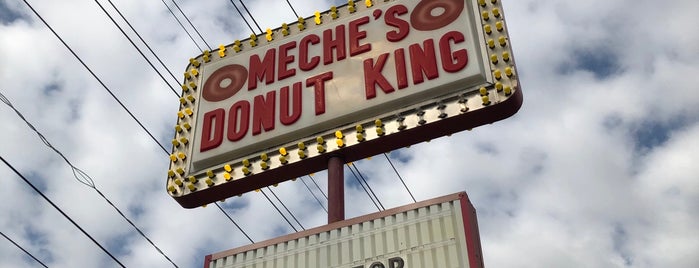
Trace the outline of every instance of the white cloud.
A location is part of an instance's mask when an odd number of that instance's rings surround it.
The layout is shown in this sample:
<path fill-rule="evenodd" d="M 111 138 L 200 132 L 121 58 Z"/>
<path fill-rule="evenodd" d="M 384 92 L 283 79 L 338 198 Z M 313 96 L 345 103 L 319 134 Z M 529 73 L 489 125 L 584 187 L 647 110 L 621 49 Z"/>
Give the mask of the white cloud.
<path fill-rule="evenodd" d="M 486 266 L 494 267 L 698 267 L 699 235 L 699 183 L 692 160 L 699 158 L 699 95 L 695 90 L 699 80 L 699 34 L 692 31 L 699 2 L 688 0 L 667 3 L 655 1 L 503 1 L 525 99 L 521 112 L 509 119 L 391 153 L 394 164 L 419 201 L 465 189 L 477 209 Z M 202 266 L 204 255 L 249 243 L 215 205 L 186 211 L 165 193 L 164 184 L 167 161 L 162 151 L 20 1 L 0 4 L 1 14 L 21 14 L 0 23 L 0 90 L 69 160 L 92 177 L 98 188 L 181 267 Z M 157 139 L 168 148 L 178 99 L 92 1 L 29 1 Z M 170 267 L 169 263 L 92 190 L 74 180 L 70 168 L 40 140 L 8 107 L 0 105 L 0 153 L 103 245 L 107 245 L 127 267 Z M 116 264 L 3 165 L 0 169 L 0 230 L 52 267 L 112 267 Z M 187 59 L 200 53 L 160 1 L 113 1 L 179 80 Z M 228 0 L 176 1 L 212 47 L 249 36 L 249 30 Z M 220 203 L 256 242 L 293 231 L 260 193 L 250 193 Z M 386 208 L 413 202 L 382 155 L 355 162 Z M 273 190 L 307 229 L 324 224 L 327 215 L 299 181 L 283 183 Z M 244 1 L 263 29 L 295 20 L 285 0 Z M 346 169 L 348 218 L 377 211 L 375 207 Z M 4 239 L 0 244 L 0 267 L 31 267 L 37 264 Z M 331 4 L 290 1 L 302 17 L 327 8 Z M 316 181 L 325 188 L 325 172 L 315 174 Z M 165 71 L 152 56 L 148 56 L 160 71 Z M 177 86 L 165 72 L 167 83 Z M 99 2 L 112 11 L 107 0 Z M 199 40 L 185 20 L 185 27 Z"/>

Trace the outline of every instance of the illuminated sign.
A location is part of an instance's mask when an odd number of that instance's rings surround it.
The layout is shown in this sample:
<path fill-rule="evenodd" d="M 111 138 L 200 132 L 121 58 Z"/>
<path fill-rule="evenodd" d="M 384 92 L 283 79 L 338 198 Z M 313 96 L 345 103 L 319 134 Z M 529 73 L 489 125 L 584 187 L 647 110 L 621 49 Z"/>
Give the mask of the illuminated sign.
<path fill-rule="evenodd" d="M 354 268 L 388 268 L 441 267 L 483 268 L 482 253 L 475 209 L 468 199 L 466 193 L 459 193 L 347 220 L 258 243 L 209 255 L 205 259 L 204 268 L 280 267 L 291 268 L 324 268 L 331 267 Z"/>
<path fill-rule="evenodd" d="M 438 1 L 398 0 L 394 1 L 364 1 L 329 10 L 256 36 L 225 46 L 192 59 L 185 73 L 185 80 L 168 175 L 168 192 L 184 207 L 191 208 L 285 181 L 325 168 L 329 155 L 341 155 L 348 162 L 500 120 L 513 114 L 519 109 L 522 99 L 506 28 L 499 0 L 450 0 Z"/>

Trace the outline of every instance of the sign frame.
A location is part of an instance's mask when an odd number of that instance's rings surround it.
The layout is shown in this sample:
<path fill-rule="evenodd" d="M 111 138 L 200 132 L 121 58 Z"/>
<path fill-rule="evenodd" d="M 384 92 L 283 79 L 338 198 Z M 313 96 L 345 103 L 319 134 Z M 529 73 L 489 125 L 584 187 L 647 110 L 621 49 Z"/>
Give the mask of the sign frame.
<path fill-rule="evenodd" d="M 400 4 L 409 0 L 377 1 L 371 8 L 357 2 L 352 13 L 349 5 L 341 6 L 285 26 L 268 31 L 267 35 L 253 36 L 249 39 L 232 43 L 211 52 L 207 51 L 190 61 L 185 73 L 185 79 L 178 117 L 166 185 L 169 194 L 184 208 L 193 208 L 291 180 L 304 175 L 326 169 L 330 157 L 340 156 L 347 162 L 355 161 L 368 157 L 498 121 L 510 117 L 518 111 L 522 103 L 522 94 L 501 2 L 496 0 L 463 0 L 465 5 L 477 20 L 474 29 L 479 39 L 476 43 L 479 57 L 469 58 L 474 63 L 483 65 L 485 82 L 455 89 L 444 95 L 432 96 L 424 100 L 406 105 L 395 111 L 374 115 L 364 119 L 350 121 L 301 138 L 266 144 L 251 153 L 222 160 L 204 168 L 194 168 L 192 162 L 197 138 L 194 130 L 198 128 L 197 115 L 201 102 L 203 81 L 201 66 L 254 46 L 278 45 L 284 32 L 295 31 L 302 23 L 306 30 L 325 27 L 312 22 L 317 18 L 331 22 L 333 14 L 341 17 L 370 14 L 387 6 Z"/>

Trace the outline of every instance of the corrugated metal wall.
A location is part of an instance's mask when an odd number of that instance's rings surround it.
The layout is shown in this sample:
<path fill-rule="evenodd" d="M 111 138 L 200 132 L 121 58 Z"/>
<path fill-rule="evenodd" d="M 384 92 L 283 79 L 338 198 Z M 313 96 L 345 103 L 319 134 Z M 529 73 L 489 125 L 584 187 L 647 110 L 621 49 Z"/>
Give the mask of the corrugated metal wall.
<path fill-rule="evenodd" d="M 389 264 L 389 259 L 398 257 L 405 261 L 402 268 L 461 268 L 469 267 L 461 205 L 458 200 L 447 202 L 420 208 L 325 232 L 319 233 L 269 246 L 213 260 L 209 263 L 211 268 L 270 268 L 274 267 L 295 268 L 329 268 L 333 267 L 352 268 L 358 267 L 375 268 L 401 268 L 400 263 L 395 259 Z M 378 261 L 384 266 L 371 266 Z"/>

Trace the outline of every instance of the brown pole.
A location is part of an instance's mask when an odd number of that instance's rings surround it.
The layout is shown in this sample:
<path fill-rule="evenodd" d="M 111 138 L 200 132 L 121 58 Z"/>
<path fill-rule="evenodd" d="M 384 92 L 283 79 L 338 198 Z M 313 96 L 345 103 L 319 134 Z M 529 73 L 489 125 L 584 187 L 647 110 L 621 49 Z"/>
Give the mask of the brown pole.
<path fill-rule="evenodd" d="M 344 220 L 345 218 L 344 191 L 344 160 L 338 156 L 332 156 L 328 162 L 328 224 Z"/>

